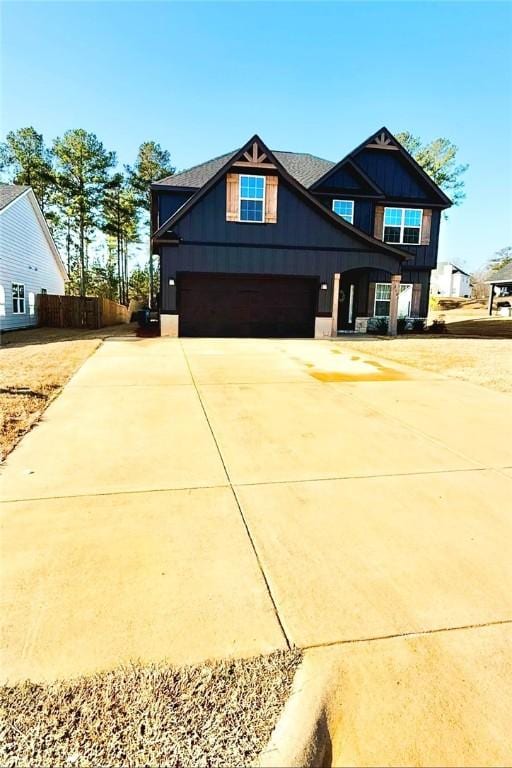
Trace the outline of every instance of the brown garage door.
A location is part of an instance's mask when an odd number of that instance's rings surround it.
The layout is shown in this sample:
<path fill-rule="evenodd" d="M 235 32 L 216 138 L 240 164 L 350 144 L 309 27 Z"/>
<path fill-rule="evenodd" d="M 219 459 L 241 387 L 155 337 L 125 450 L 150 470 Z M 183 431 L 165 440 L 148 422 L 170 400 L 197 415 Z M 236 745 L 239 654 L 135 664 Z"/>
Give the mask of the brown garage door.
<path fill-rule="evenodd" d="M 209 273 L 181 273 L 177 278 L 178 294 L 179 332 L 181 336 L 250 337 L 310 337 L 314 335 L 314 324 L 318 287 L 318 279 L 281 276 L 223 275 Z"/>

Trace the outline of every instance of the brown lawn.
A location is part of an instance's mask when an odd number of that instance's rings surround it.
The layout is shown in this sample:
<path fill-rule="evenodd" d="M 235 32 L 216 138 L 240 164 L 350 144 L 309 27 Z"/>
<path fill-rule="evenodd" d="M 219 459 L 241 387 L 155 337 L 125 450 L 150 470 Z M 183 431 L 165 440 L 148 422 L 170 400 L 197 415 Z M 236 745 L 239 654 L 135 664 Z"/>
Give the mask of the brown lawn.
<path fill-rule="evenodd" d="M 349 351 L 357 349 L 386 359 L 437 372 L 504 392 L 512 392 L 512 338 L 491 339 L 483 338 L 430 337 L 400 336 L 395 338 L 385 339 L 356 339 L 345 342 Z"/>
<path fill-rule="evenodd" d="M 267 656 L 238 660 L 224 660 L 175 669 L 164 664 L 145 666 L 136 665 L 74 680 L 40 684 L 28 682 L 0 687 L 0 764 L 7 766 L 175 766 L 234 766 L 253 765 L 259 754 L 266 745 L 291 690 L 294 676 L 301 660 L 300 651 L 276 651 Z"/>
<path fill-rule="evenodd" d="M 106 337 L 114 335 L 125 335 L 134 331 L 132 326 L 120 325 L 95 331 L 84 331 L 77 329 L 40 328 L 4 333 L 1 338 L 0 361 L 0 454 L 2 461 L 21 438 L 40 417 L 43 411 L 72 375 L 94 351 Z"/>

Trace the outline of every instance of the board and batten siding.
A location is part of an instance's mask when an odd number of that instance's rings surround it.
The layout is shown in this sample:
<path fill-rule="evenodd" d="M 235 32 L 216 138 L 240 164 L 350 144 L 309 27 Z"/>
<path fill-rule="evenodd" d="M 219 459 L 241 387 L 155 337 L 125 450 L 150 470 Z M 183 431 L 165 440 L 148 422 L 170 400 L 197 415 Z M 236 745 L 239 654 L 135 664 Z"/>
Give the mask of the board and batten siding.
<path fill-rule="evenodd" d="M 12 330 L 37 324 L 36 309 L 31 316 L 29 312 L 29 293 L 33 292 L 36 296 L 43 288 L 50 294 L 64 294 L 65 282 L 30 199 L 29 193 L 21 195 L 0 213 L 0 284 L 5 292 L 5 315 L 0 317 L 0 330 Z M 25 285 L 25 312 L 21 314 L 13 314 L 12 283 L 20 283 Z"/>

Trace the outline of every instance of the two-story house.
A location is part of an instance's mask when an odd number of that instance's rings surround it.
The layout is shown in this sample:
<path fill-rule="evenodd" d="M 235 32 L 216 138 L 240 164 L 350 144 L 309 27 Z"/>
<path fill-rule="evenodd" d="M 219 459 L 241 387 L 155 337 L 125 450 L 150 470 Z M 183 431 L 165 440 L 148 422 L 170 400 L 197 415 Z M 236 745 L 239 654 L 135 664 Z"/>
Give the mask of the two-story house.
<path fill-rule="evenodd" d="M 452 203 L 387 129 L 382 128 L 337 163 L 306 154 L 270 150 L 256 134 L 242 148 L 152 184 L 152 249 L 160 258 L 160 314 L 162 335 L 205 336 L 278 336 L 323 337 L 363 328 L 371 317 L 389 318 L 390 333 L 396 332 L 396 317 L 422 318 L 427 316 L 430 274 L 436 263 L 441 212 Z"/>

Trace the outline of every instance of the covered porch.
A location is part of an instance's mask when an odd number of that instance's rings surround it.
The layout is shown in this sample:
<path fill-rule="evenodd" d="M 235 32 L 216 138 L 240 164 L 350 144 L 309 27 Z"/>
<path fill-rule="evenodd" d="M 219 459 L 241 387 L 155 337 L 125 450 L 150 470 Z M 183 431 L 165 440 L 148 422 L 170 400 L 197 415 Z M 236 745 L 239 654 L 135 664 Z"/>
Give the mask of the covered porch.
<path fill-rule="evenodd" d="M 509 316 L 512 312 L 512 263 L 510 263 L 493 273 L 491 278 L 486 281 L 490 288 L 489 292 L 488 311 L 490 317 L 494 310 L 506 309 L 504 313 Z"/>
<path fill-rule="evenodd" d="M 369 324 L 372 320 L 386 324 L 388 335 L 396 335 L 398 318 L 415 319 L 422 317 L 422 309 L 426 317 L 425 300 L 421 301 L 428 292 L 428 285 L 425 279 L 421 280 L 421 276 L 406 273 L 396 274 L 385 270 L 368 268 L 358 268 L 340 272 L 337 309 L 336 333 L 366 332 Z"/>

